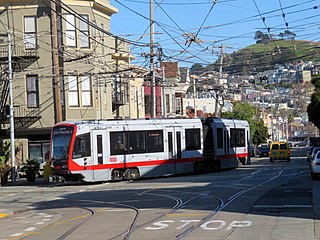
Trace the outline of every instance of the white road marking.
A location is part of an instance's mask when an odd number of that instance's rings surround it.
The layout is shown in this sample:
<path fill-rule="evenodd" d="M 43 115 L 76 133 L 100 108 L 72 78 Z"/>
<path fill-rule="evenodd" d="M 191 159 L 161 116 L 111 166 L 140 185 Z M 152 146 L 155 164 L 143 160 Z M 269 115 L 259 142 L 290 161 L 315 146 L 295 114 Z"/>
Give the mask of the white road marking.
<path fill-rule="evenodd" d="M 45 224 L 45 222 L 38 222 L 34 225 L 40 225 Z"/>
<path fill-rule="evenodd" d="M 16 233 L 14 234 L 13 234 L 9 237 L 17 237 L 23 235 L 25 233 Z"/>
<path fill-rule="evenodd" d="M 254 208 L 313 208 L 313 205 L 255 205 Z"/>
<path fill-rule="evenodd" d="M 205 222 L 200 226 L 203 230 L 212 231 L 223 229 L 227 231 L 232 230 L 230 229 L 241 227 L 241 228 L 248 227 L 252 226 L 252 221 L 232 221 L 228 226 L 228 223 L 222 220 L 211 220 Z M 189 225 L 193 223 L 197 223 L 201 221 L 202 220 L 182 220 L 175 222 L 177 221 L 171 220 L 163 220 L 165 221 L 154 222 L 152 225 L 145 228 L 147 230 L 160 230 L 171 227 L 173 226 L 169 226 L 175 224 L 179 222 L 183 224 L 182 225 L 178 227 L 176 227 L 177 231 L 187 227 L 189 228 L 188 224 Z"/>
<path fill-rule="evenodd" d="M 30 232 L 35 230 L 37 228 L 35 227 L 30 227 L 24 230 L 25 231 Z"/>

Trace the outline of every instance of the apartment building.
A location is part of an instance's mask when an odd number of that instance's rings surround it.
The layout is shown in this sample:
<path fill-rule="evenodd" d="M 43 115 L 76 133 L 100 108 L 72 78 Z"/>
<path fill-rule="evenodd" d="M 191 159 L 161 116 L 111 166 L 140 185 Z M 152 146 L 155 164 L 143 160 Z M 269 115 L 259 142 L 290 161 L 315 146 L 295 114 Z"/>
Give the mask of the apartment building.
<path fill-rule="evenodd" d="M 110 18 L 119 11 L 110 4 L 109 0 L 5 0 L 1 0 L 0 5 L 0 103 L 1 139 L 9 138 L 9 118 L 8 114 L 10 69 L 8 62 L 10 51 L 12 60 L 12 87 L 16 145 L 16 149 L 22 151 L 23 159 L 37 159 L 41 161 L 48 158 L 48 152 L 51 127 L 57 122 L 65 120 L 80 119 L 144 118 L 144 100 L 143 77 L 146 69 L 138 69 L 130 64 L 131 57 L 129 48 L 130 42 L 112 35 L 110 31 Z M 10 36 L 11 50 L 7 45 Z"/>

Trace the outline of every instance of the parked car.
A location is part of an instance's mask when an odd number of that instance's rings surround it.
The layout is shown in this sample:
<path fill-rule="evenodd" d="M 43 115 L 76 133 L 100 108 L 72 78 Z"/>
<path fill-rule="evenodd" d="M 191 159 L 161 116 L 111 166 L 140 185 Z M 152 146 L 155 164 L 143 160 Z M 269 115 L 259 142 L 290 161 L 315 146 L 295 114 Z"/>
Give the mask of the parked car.
<path fill-rule="evenodd" d="M 270 149 L 268 145 L 263 145 L 259 147 L 259 157 L 269 157 Z"/>
<path fill-rule="evenodd" d="M 289 146 L 287 142 L 273 142 L 270 146 L 270 152 L 269 156 L 270 162 L 273 162 L 275 160 L 286 160 L 290 162 L 291 160 L 291 150 L 290 152 Z"/>
<path fill-rule="evenodd" d="M 318 151 L 320 151 L 320 146 L 315 146 L 311 148 L 310 149 L 308 152 L 307 160 L 310 162 L 312 161 Z"/>
<path fill-rule="evenodd" d="M 314 179 L 320 175 L 320 151 L 318 151 L 315 155 L 312 161 L 311 162 L 310 166 L 311 172 L 311 177 Z"/>
<path fill-rule="evenodd" d="M 250 145 L 249 147 L 250 151 L 250 156 L 253 157 L 256 155 L 255 147 Z"/>

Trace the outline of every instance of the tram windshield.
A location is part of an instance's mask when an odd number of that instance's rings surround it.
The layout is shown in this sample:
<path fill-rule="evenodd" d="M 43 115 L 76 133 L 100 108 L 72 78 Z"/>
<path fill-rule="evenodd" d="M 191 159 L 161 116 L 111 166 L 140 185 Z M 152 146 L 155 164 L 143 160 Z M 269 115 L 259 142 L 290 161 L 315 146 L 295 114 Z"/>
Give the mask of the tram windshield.
<path fill-rule="evenodd" d="M 51 149 L 51 159 L 52 161 L 61 160 L 67 160 L 69 151 L 70 143 L 73 132 L 73 127 L 55 127 L 53 130 L 52 134 Z"/>

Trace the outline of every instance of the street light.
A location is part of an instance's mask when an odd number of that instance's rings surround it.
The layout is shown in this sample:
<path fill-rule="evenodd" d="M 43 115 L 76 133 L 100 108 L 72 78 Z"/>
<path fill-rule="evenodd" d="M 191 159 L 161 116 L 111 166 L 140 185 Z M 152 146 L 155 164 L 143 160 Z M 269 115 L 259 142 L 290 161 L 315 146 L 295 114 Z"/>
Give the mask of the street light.
<path fill-rule="evenodd" d="M 14 140 L 15 142 L 14 133 L 14 121 L 13 102 L 12 83 L 12 65 L 11 46 L 11 34 L 10 29 L 7 34 L 0 34 L 0 36 L 7 36 L 8 44 L 8 66 L 9 72 L 8 76 L 9 80 L 9 88 L 10 108 L 10 147 L 11 167 L 11 173 L 12 183 L 14 184 L 16 180 L 15 175 L 15 155 Z"/>

